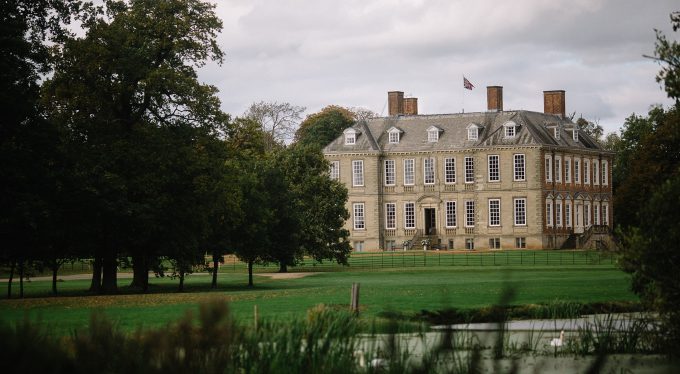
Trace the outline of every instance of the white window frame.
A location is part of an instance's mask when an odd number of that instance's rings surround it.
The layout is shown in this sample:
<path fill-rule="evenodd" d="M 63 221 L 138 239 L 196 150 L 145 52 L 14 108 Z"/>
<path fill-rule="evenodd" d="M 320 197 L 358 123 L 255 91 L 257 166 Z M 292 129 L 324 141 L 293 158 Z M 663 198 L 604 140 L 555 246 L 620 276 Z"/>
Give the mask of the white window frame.
<path fill-rule="evenodd" d="M 364 186 L 363 162 L 363 161 L 364 160 L 352 160 L 352 183 L 353 187 L 359 187 Z"/>
<path fill-rule="evenodd" d="M 469 141 L 478 140 L 478 136 L 479 136 L 478 132 L 479 128 L 477 126 L 473 125 L 474 126 L 470 126 L 467 130 L 468 139 Z"/>
<path fill-rule="evenodd" d="M 415 204 L 414 202 L 405 202 L 404 205 L 404 228 L 407 229 L 415 229 L 416 227 Z"/>
<path fill-rule="evenodd" d="M 573 141 L 578 142 L 579 140 L 579 134 L 578 129 L 575 125 L 572 131 L 572 137 Z"/>
<path fill-rule="evenodd" d="M 581 184 L 581 169 L 580 167 L 581 163 L 581 159 L 579 158 L 575 158 L 574 161 L 574 182 L 577 184 Z"/>
<path fill-rule="evenodd" d="M 601 169 L 602 177 L 602 184 L 603 186 L 607 186 L 608 184 L 608 161 L 606 160 L 602 160 L 602 171 Z"/>
<path fill-rule="evenodd" d="M 465 217 L 466 215 L 465 223 L 465 227 L 474 227 L 475 225 L 475 204 L 474 200 L 466 200 L 465 203 Z"/>
<path fill-rule="evenodd" d="M 546 217 L 546 226 L 549 227 L 553 227 L 553 216 L 552 212 L 553 202 L 551 199 L 546 199 L 545 209 Z"/>
<path fill-rule="evenodd" d="M 584 227 L 588 227 L 591 226 L 591 214 L 590 209 L 591 205 L 590 202 L 585 202 L 584 205 Z"/>
<path fill-rule="evenodd" d="M 423 180 L 425 185 L 434 185 L 436 180 L 435 175 L 436 166 L 435 168 L 435 159 L 432 157 L 425 157 L 423 160 L 424 169 L 423 170 L 423 175 L 424 179 Z M 430 164 L 428 167 L 428 161 Z"/>
<path fill-rule="evenodd" d="M 388 229 L 396 229 L 397 225 L 396 210 L 396 203 L 386 203 L 385 206 L 385 228 Z"/>
<path fill-rule="evenodd" d="M 390 131 L 392 132 L 388 132 L 388 143 L 391 144 L 399 144 L 400 140 L 400 133 L 397 131 Z"/>
<path fill-rule="evenodd" d="M 561 183 L 562 181 L 562 160 L 561 156 L 555 156 L 555 163 L 554 178 L 556 183 Z"/>
<path fill-rule="evenodd" d="M 365 203 L 353 203 L 353 224 L 354 230 L 366 230 L 365 223 Z"/>
<path fill-rule="evenodd" d="M 570 200 L 565 201 L 565 227 L 570 228 L 572 227 L 572 204 Z"/>
<path fill-rule="evenodd" d="M 491 227 L 501 227 L 501 200 L 498 198 L 488 199 L 488 225 Z"/>
<path fill-rule="evenodd" d="M 428 142 L 438 142 L 439 138 L 439 130 L 433 129 L 427 131 L 427 136 Z"/>
<path fill-rule="evenodd" d="M 500 182 L 500 155 L 487 155 L 488 177 L 488 182 Z"/>
<path fill-rule="evenodd" d="M 526 181 L 526 159 L 525 154 L 513 154 L 514 169 L 513 180 L 516 181 Z"/>
<path fill-rule="evenodd" d="M 555 127 L 553 133 L 554 131 L 554 137 L 556 140 L 560 140 L 560 134 L 561 136 L 560 129 L 559 127 Z"/>
<path fill-rule="evenodd" d="M 594 225 L 600 225 L 600 204 L 599 202 L 595 202 L 593 205 L 593 217 Z"/>
<path fill-rule="evenodd" d="M 550 155 L 546 155 L 545 158 L 545 178 L 546 182 L 552 182 L 552 169 L 553 167 L 552 158 Z"/>
<path fill-rule="evenodd" d="M 456 159 L 453 157 L 447 157 L 449 158 L 445 158 L 444 167 L 445 180 L 445 184 L 455 184 L 456 182 Z"/>
<path fill-rule="evenodd" d="M 603 202 L 602 205 L 602 224 L 608 226 L 609 224 L 609 203 L 607 202 Z"/>
<path fill-rule="evenodd" d="M 560 228 L 563 226 L 562 217 L 562 200 L 558 199 L 555 204 L 555 221 L 556 227 Z"/>
<path fill-rule="evenodd" d="M 356 134 L 354 133 L 346 133 L 345 136 L 345 145 L 352 145 L 356 144 Z"/>
<path fill-rule="evenodd" d="M 564 165 L 565 183 L 571 183 L 571 158 L 565 158 Z"/>
<path fill-rule="evenodd" d="M 505 128 L 505 135 L 504 133 L 505 138 L 514 138 L 516 135 L 516 128 L 514 124 L 510 125 L 506 125 Z"/>
<path fill-rule="evenodd" d="M 514 210 L 514 214 L 513 218 L 514 226 L 527 226 L 527 199 L 522 197 L 523 198 L 514 198 L 513 201 Z"/>
<path fill-rule="evenodd" d="M 593 185 L 598 185 L 600 184 L 600 180 L 599 163 L 595 158 L 592 163 L 593 169 L 593 176 L 592 181 L 593 179 Z"/>
<path fill-rule="evenodd" d="M 353 245 L 352 246 L 355 252 L 363 252 L 364 250 L 364 241 L 353 241 Z"/>
<path fill-rule="evenodd" d="M 340 161 L 331 161 L 329 167 L 329 178 L 332 180 L 339 180 L 340 176 Z"/>
<path fill-rule="evenodd" d="M 584 185 L 590 185 L 590 160 L 588 159 L 584 159 L 584 170 L 583 181 Z"/>
<path fill-rule="evenodd" d="M 445 201 L 445 224 L 447 228 L 457 228 L 457 219 L 456 215 L 457 213 L 456 201 L 455 200 L 451 201 Z"/>
<path fill-rule="evenodd" d="M 464 160 L 465 166 L 465 183 L 468 184 L 473 183 L 475 182 L 474 171 L 474 157 L 472 156 L 465 156 Z"/>
<path fill-rule="evenodd" d="M 389 160 L 384 160 L 384 182 L 385 186 L 394 186 L 396 183 L 396 161 L 392 159 L 387 159 Z"/>
<path fill-rule="evenodd" d="M 411 186 L 415 184 L 415 159 L 404 159 L 404 185 L 407 186 Z"/>

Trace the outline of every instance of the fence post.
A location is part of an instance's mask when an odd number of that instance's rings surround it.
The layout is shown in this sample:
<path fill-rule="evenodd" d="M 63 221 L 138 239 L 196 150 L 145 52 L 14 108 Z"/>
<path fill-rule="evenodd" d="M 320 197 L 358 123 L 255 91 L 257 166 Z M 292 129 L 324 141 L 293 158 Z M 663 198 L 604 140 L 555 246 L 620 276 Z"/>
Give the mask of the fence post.
<path fill-rule="evenodd" d="M 360 284 L 358 283 L 353 283 L 352 285 L 351 294 L 350 311 L 356 314 L 360 313 L 359 312 L 359 294 Z"/>

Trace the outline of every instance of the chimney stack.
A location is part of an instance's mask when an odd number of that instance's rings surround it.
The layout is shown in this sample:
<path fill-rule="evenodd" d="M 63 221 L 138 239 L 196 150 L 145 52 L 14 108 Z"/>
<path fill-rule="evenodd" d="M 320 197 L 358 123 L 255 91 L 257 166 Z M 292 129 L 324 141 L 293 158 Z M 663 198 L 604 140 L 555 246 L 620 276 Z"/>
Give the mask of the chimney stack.
<path fill-rule="evenodd" d="M 389 91 L 388 94 L 388 112 L 389 116 L 404 115 L 404 93 L 401 91 Z"/>
<path fill-rule="evenodd" d="M 418 115 L 418 99 L 416 98 L 404 98 L 403 100 L 404 114 L 407 115 Z"/>
<path fill-rule="evenodd" d="M 487 86 L 487 97 L 488 111 L 503 111 L 503 86 Z"/>
<path fill-rule="evenodd" d="M 551 114 L 561 116 L 563 119 L 565 116 L 565 90 L 554 90 L 550 91 L 544 91 L 544 114 Z"/>

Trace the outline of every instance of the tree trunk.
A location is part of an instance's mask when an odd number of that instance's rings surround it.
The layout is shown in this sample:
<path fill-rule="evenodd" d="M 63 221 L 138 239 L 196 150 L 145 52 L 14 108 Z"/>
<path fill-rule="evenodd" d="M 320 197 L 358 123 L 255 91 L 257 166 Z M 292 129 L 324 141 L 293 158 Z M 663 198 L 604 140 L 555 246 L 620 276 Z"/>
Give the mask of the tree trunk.
<path fill-rule="evenodd" d="M 251 287 L 253 286 L 253 262 L 254 261 L 250 260 L 248 262 L 248 273 L 249 277 L 248 282 L 248 286 Z"/>
<path fill-rule="evenodd" d="M 219 256 L 217 252 L 213 253 L 213 266 L 212 281 L 211 288 L 215 289 L 216 287 L 217 289 L 217 275 L 219 268 Z"/>
<path fill-rule="evenodd" d="M 55 259 L 52 265 L 52 294 L 56 296 L 57 294 L 57 278 L 59 266 L 58 261 Z"/>
<path fill-rule="evenodd" d="M 20 292 L 19 297 L 22 298 L 23 298 L 24 294 L 24 290 L 23 283 L 25 267 L 25 263 L 22 259 L 19 263 L 19 267 L 20 285 Z"/>
<path fill-rule="evenodd" d="M 279 273 L 286 273 L 288 272 L 287 265 L 284 261 L 282 261 L 279 263 L 280 265 Z"/>
<path fill-rule="evenodd" d="M 105 294 L 113 294 L 117 293 L 117 261 L 115 255 L 108 255 L 103 258 L 102 265 L 103 274 L 102 279 L 102 285 L 101 292 Z"/>
<path fill-rule="evenodd" d="M 184 290 L 184 280 L 185 276 L 183 271 L 180 271 L 179 278 L 179 286 L 178 290 L 179 292 L 183 292 Z"/>
<path fill-rule="evenodd" d="M 10 299 L 11 299 L 12 295 L 12 289 L 11 291 L 15 267 L 16 264 L 15 263 L 13 259 L 11 262 L 11 264 L 10 273 L 8 281 L 8 291 L 7 298 Z"/>
<path fill-rule="evenodd" d="M 149 277 L 148 279 L 149 269 L 149 260 L 147 256 L 132 256 L 133 265 L 133 280 L 129 287 L 137 288 L 145 293 L 148 291 Z"/>
<path fill-rule="evenodd" d="M 102 257 L 95 256 L 93 264 L 93 274 L 90 288 L 90 292 L 99 294 L 101 290 L 102 278 Z"/>

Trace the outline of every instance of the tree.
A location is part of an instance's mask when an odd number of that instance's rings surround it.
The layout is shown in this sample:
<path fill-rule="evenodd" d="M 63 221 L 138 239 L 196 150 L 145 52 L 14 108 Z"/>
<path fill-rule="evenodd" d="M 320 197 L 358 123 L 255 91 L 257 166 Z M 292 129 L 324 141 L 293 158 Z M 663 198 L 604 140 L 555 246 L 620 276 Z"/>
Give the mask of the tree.
<path fill-rule="evenodd" d="M 593 138 L 599 143 L 601 143 L 601 139 L 603 135 L 604 131 L 602 126 L 595 122 L 589 121 L 581 117 L 577 119 L 576 123 L 581 131 L 582 131 Z"/>
<path fill-rule="evenodd" d="M 278 146 L 285 144 L 292 139 L 305 108 L 300 106 L 296 106 L 286 102 L 281 103 L 260 101 L 252 104 L 244 114 L 243 117 L 254 121 L 259 124 L 262 130 L 267 136 L 265 139 L 266 150 L 271 150 Z"/>
<path fill-rule="evenodd" d="M 105 15 L 89 17 L 83 24 L 86 34 L 83 38 L 69 38 L 56 53 L 57 63 L 53 77 L 45 83 L 44 100 L 51 117 L 66 129 L 69 150 L 77 161 L 74 173 L 79 176 L 84 189 L 83 200 L 89 202 L 81 213 L 94 249 L 95 266 L 93 288 L 102 288 L 104 292 L 116 292 L 117 256 L 124 254 L 132 255 L 135 281 L 145 287 L 150 262 L 170 237 L 177 239 L 174 245 L 196 248 L 199 227 L 187 224 L 194 221 L 170 220 L 169 217 L 189 218 L 194 211 L 191 202 L 196 202 L 194 181 L 200 174 L 200 166 L 189 164 L 196 161 L 197 136 L 207 135 L 227 119 L 220 110 L 215 87 L 198 83 L 196 70 L 210 60 L 221 62 L 223 55 L 214 38 L 223 25 L 214 13 L 214 5 L 197 0 L 171 0 L 160 2 L 142 0 L 120 1 L 105 1 Z M 180 165 L 169 165 L 168 160 L 180 160 Z M 171 204 L 172 199 L 180 199 L 180 204 Z"/>
<path fill-rule="evenodd" d="M 655 56 L 644 56 L 656 60 L 662 67 L 656 78 L 657 82 L 662 83 L 669 98 L 676 99 L 676 105 L 680 104 L 680 44 L 676 41 L 669 41 L 661 31 L 655 30 L 656 33 Z M 671 23 L 674 33 L 680 29 L 680 11 L 675 11 L 670 14 Z"/>
<path fill-rule="evenodd" d="M 321 149 L 343 133 L 342 131 L 353 125 L 356 120 L 356 115 L 349 110 L 339 106 L 332 105 L 326 107 L 319 112 L 309 115 L 301 124 L 295 135 L 295 143 L 302 145 L 311 145 Z"/>

